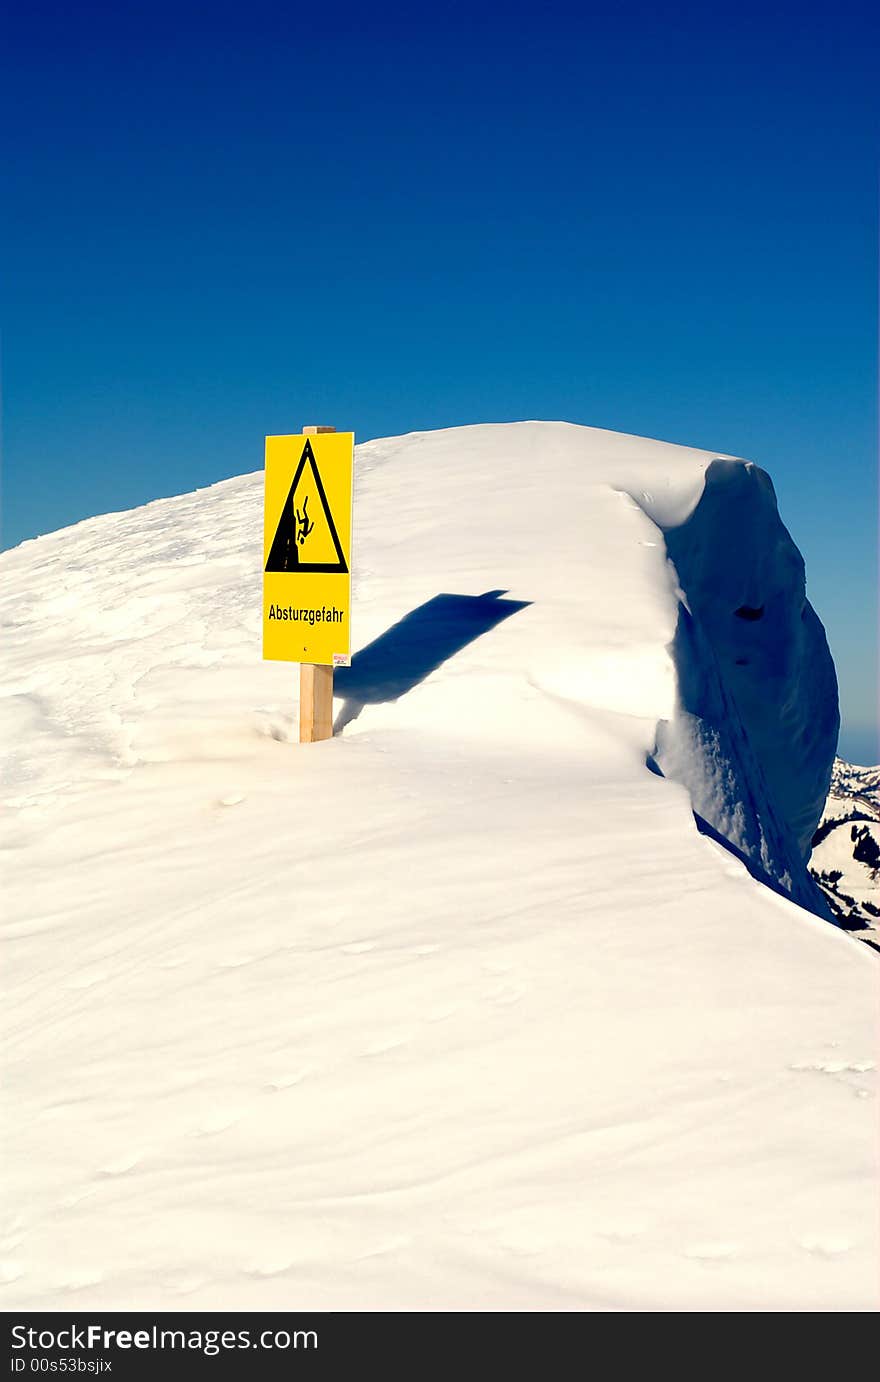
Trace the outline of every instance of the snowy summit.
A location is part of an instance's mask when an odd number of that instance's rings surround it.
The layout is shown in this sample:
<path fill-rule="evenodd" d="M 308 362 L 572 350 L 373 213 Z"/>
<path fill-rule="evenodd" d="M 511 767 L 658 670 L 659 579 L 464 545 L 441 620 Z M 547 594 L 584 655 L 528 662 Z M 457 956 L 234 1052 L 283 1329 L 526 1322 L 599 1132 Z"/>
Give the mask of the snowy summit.
<path fill-rule="evenodd" d="M 6 1207 L 0 1275 L 7 1309 L 872 1310 L 876 1254 L 875 953 L 846 934 L 807 865 L 829 785 L 838 727 L 835 674 L 821 624 L 806 598 L 803 560 L 779 517 L 769 476 L 743 460 L 563 423 L 476 426 L 370 442 L 355 451 L 353 666 L 337 671 L 336 738 L 319 745 L 294 744 L 296 668 L 260 661 L 262 477 L 257 473 L 53 533 L 3 554 L 6 902 Z"/>

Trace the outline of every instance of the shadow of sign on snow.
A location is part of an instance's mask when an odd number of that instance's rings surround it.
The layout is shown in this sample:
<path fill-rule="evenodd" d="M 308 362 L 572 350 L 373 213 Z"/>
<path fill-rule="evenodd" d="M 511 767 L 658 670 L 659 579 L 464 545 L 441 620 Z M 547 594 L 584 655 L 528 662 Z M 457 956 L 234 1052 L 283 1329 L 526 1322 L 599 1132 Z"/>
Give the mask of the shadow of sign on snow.
<path fill-rule="evenodd" d="M 354 720 L 365 705 L 398 700 L 427 677 L 443 663 L 510 616 L 528 606 L 532 602 L 504 599 L 505 590 L 493 590 L 478 596 L 439 594 L 415 609 L 355 655 L 349 668 L 337 668 L 335 675 L 335 694 L 345 699 L 334 726 L 335 734 Z"/>

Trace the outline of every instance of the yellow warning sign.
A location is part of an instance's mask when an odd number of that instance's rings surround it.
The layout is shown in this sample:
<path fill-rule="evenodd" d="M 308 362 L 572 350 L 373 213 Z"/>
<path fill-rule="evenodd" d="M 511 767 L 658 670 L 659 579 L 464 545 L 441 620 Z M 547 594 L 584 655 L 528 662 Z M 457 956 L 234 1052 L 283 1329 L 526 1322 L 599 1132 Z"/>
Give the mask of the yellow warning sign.
<path fill-rule="evenodd" d="M 266 437 L 265 465 L 263 615 L 263 659 L 347 666 L 350 660 L 350 590 L 353 454 L 353 433 L 323 433 L 322 434 Z"/>

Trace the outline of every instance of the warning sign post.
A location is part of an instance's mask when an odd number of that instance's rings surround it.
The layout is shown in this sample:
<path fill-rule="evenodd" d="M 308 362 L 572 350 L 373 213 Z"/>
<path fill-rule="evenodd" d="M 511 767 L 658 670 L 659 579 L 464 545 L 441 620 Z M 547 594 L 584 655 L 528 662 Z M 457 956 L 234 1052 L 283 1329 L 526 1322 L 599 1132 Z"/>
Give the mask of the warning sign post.
<path fill-rule="evenodd" d="M 353 433 L 337 433 L 330 427 L 306 427 L 300 435 L 266 437 L 265 463 L 263 614 L 263 658 L 302 663 L 300 685 L 300 742 L 311 742 L 332 736 L 332 701 L 333 667 L 350 663 L 350 601 L 353 455 Z"/>

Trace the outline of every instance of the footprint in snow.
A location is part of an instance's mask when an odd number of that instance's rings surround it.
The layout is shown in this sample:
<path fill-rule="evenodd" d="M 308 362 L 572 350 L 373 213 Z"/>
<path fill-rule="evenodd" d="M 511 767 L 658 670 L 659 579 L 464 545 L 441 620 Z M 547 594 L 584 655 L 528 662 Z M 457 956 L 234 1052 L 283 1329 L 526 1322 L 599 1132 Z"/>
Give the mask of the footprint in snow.
<path fill-rule="evenodd" d="M 251 965 L 266 957 L 258 953 L 234 953 L 226 957 L 222 958 L 218 961 L 216 972 L 221 972 L 227 970 L 242 968 Z"/>
<path fill-rule="evenodd" d="M 809 1235 L 801 1240 L 800 1245 L 803 1249 L 812 1254 L 824 1257 L 838 1257 L 848 1252 L 852 1245 L 850 1241 L 843 1237 L 836 1236 L 822 1237 Z"/>
<path fill-rule="evenodd" d="M 684 1255 L 689 1258 L 708 1262 L 723 1261 L 734 1257 L 740 1249 L 739 1244 L 728 1242 L 721 1241 L 696 1244 L 685 1249 Z"/>
<path fill-rule="evenodd" d="M 310 1068 L 305 1067 L 288 1075 L 280 1075 L 269 1081 L 265 1088 L 272 1092 L 278 1092 L 297 1086 L 310 1072 Z"/>
<path fill-rule="evenodd" d="M 491 1002 L 498 1006 L 507 1006 L 521 1001 L 527 992 L 527 985 L 514 981 L 503 981 L 492 985 L 484 991 L 484 996 Z"/>
<path fill-rule="evenodd" d="M 68 1292 L 74 1292 L 98 1285 L 103 1281 L 103 1273 L 96 1269 L 85 1268 L 72 1272 L 58 1283 L 60 1288 Z"/>
<path fill-rule="evenodd" d="M 219 1110 L 203 1119 L 192 1135 L 197 1137 L 212 1136 L 224 1132 L 236 1124 L 239 1120 L 239 1114 L 231 1114 L 227 1111 Z"/>
<path fill-rule="evenodd" d="M 93 1185 L 88 1185 L 77 1190 L 64 1197 L 59 1201 L 62 1208 L 69 1209 L 75 1208 L 83 1202 L 97 1193 L 97 1187 Z"/>
<path fill-rule="evenodd" d="M 164 1284 L 179 1295 L 187 1295 L 209 1284 L 208 1278 L 200 1275 L 184 1273 L 176 1278 L 165 1282 Z"/>
<path fill-rule="evenodd" d="M 247 1266 L 243 1269 L 247 1275 L 263 1278 L 267 1278 L 282 1275 L 290 1271 L 294 1264 L 292 1259 L 283 1259 L 269 1260 L 263 1263 Z"/>
<path fill-rule="evenodd" d="M 483 962 L 482 967 L 485 972 L 494 975 L 507 975 L 512 971 L 513 967 L 511 962 L 504 960 L 487 960 Z"/>
<path fill-rule="evenodd" d="M 408 1246 L 412 1240 L 408 1235 L 398 1235 L 385 1242 L 358 1254 L 353 1258 L 353 1262 L 360 1262 L 392 1253 Z"/>
<path fill-rule="evenodd" d="M 381 1055 L 406 1045 L 412 1038 L 411 1032 L 397 1034 L 380 1039 L 366 1048 L 361 1052 L 362 1056 L 369 1057 Z"/>
<path fill-rule="evenodd" d="M 17 1214 L 12 1216 L 2 1227 L 0 1241 L 0 1252 L 7 1253 L 21 1245 L 25 1236 L 25 1223 L 22 1215 Z"/>
<path fill-rule="evenodd" d="M 72 990 L 85 990 L 107 981 L 109 976 L 106 970 L 99 969 L 82 970 L 67 980 L 66 987 Z"/>
<path fill-rule="evenodd" d="M 425 1012 L 425 1020 L 431 1023 L 446 1021 L 453 1017 L 460 1009 L 460 1005 L 456 1003 L 451 1003 Z"/>
<path fill-rule="evenodd" d="M 98 1174 L 107 1177 L 115 1177 L 127 1174 L 140 1164 L 141 1154 L 125 1154 L 99 1168 Z"/>
<path fill-rule="evenodd" d="M 840 1060 L 822 1060 L 798 1062 L 792 1064 L 789 1068 L 795 1071 L 812 1071 L 821 1073 L 836 1074 L 846 1072 L 865 1073 L 875 1069 L 875 1061 L 868 1059 L 852 1062 Z"/>
<path fill-rule="evenodd" d="M 600 1232 L 599 1236 L 611 1242 L 620 1243 L 632 1242 L 647 1231 L 647 1225 L 643 1223 L 632 1223 L 619 1225 Z"/>

